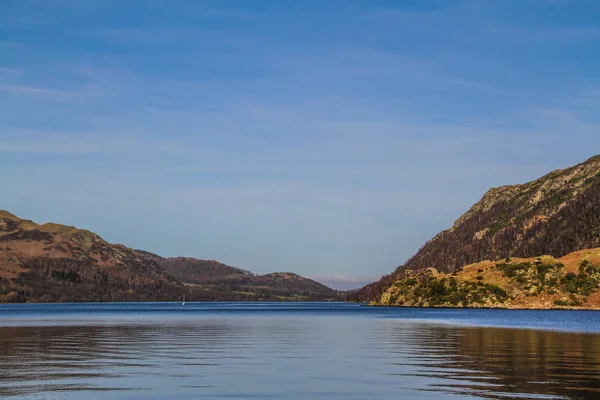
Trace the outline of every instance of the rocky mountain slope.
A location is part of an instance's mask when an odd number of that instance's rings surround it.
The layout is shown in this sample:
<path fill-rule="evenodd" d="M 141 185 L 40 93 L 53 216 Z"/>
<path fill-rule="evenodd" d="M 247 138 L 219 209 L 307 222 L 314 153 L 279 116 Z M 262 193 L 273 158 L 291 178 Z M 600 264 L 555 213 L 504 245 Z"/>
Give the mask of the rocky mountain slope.
<path fill-rule="evenodd" d="M 326 300 L 339 299 L 339 293 L 316 282 L 291 274 L 254 275 L 249 272 L 213 261 L 199 260 L 188 258 L 164 258 L 145 251 L 132 249 L 122 245 L 110 244 L 92 232 L 73 227 L 50 223 L 40 225 L 28 220 L 22 219 L 6 211 L 0 211 L 0 302 L 109 301 L 166 301 L 180 299 L 184 292 L 188 300 Z"/>
<path fill-rule="evenodd" d="M 595 156 L 580 164 L 563 170 L 557 170 L 529 183 L 495 188 L 488 191 L 479 202 L 457 220 L 451 228 L 442 232 L 429 241 L 411 258 L 391 274 L 362 289 L 353 296 L 353 300 L 377 300 L 389 286 L 407 272 L 433 268 L 443 273 L 451 273 L 458 270 L 463 266 L 484 260 L 495 260 L 510 257 L 535 257 L 541 254 L 559 257 L 578 250 L 596 247 L 600 247 L 600 156 Z"/>

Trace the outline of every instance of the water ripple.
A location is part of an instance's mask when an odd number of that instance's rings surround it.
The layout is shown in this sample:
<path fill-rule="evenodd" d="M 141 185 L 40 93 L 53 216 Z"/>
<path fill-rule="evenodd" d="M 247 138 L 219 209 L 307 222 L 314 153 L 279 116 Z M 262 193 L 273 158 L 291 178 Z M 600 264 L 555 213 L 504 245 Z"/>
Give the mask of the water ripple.
<path fill-rule="evenodd" d="M 490 316 L 484 313 L 457 314 L 456 319 L 470 316 L 469 324 L 440 323 L 440 315 L 447 315 L 448 311 L 409 313 L 410 318 L 396 317 L 389 311 L 364 311 L 355 307 L 318 305 L 312 308 L 299 304 L 267 312 L 258 305 L 235 307 L 228 305 L 224 315 L 203 304 L 198 312 L 171 314 L 172 307 L 159 304 L 153 313 L 143 311 L 143 319 L 137 312 L 141 305 L 99 305 L 97 309 L 89 305 L 69 307 L 58 305 L 60 317 L 50 324 L 43 310 L 58 313 L 50 307 L 12 308 L 12 312 L 28 311 L 28 321 L 11 314 L 3 319 L 0 306 L 0 396 L 22 399 L 79 399 L 84 392 L 86 400 L 119 398 L 170 399 L 214 398 L 219 399 L 374 399 L 408 398 L 429 399 L 483 398 L 496 399 L 600 399 L 600 334 L 478 326 L 475 315 L 487 326 Z M 517 312 L 521 321 L 525 314 Z M 535 320 L 537 313 L 528 314 Z"/>

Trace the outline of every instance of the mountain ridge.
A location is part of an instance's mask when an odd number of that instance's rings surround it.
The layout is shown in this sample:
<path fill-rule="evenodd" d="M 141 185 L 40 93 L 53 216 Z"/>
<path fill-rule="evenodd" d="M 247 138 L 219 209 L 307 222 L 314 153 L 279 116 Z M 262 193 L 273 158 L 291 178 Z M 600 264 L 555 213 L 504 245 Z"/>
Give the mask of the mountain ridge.
<path fill-rule="evenodd" d="M 178 300 L 185 292 L 187 300 L 340 300 L 340 294 L 336 291 L 309 279 L 289 273 L 287 278 L 271 274 L 259 275 L 212 260 L 200 260 L 188 257 L 165 258 L 147 251 L 133 249 L 121 244 L 111 244 L 93 232 L 51 222 L 40 224 L 19 217 L 5 210 L 0 210 L 0 302 L 109 301 L 161 301 Z M 184 271 L 178 271 L 175 265 L 183 262 L 192 267 Z"/>

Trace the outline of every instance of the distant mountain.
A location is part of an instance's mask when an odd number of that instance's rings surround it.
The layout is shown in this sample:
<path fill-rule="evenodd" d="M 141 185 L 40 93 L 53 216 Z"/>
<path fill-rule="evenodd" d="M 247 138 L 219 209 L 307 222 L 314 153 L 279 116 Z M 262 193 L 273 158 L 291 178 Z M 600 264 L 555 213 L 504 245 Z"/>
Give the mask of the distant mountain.
<path fill-rule="evenodd" d="M 157 256 L 156 260 L 165 270 L 169 274 L 182 282 L 197 284 L 207 284 L 207 283 L 221 280 L 227 277 L 240 276 L 253 276 L 251 272 L 237 268 L 212 260 L 201 260 L 193 258 L 184 257 L 164 258 Z"/>
<path fill-rule="evenodd" d="M 485 260 L 496 260 L 511 257 L 534 257 L 544 254 L 559 258 L 577 250 L 600 247 L 600 155 L 575 166 L 562 170 L 557 170 L 529 183 L 495 188 L 488 191 L 479 202 L 457 220 L 451 228 L 440 233 L 428 242 L 411 258 L 392 273 L 352 294 L 352 300 L 376 300 L 398 279 L 408 271 L 416 271 L 433 268 L 443 273 L 452 273 L 466 265 Z"/>
<path fill-rule="evenodd" d="M 248 271 L 237 268 L 212 260 L 201 260 L 183 257 L 157 259 L 157 261 L 165 270 L 169 274 L 185 284 L 187 288 L 194 291 L 196 297 L 212 300 L 220 300 L 224 294 L 236 300 L 341 300 L 341 295 L 334 290 L 317 282 L 292 273 L 274 273 L 263 275 L 256 275 Z"/>
<path fill-rule="evenodd" d="M 184 292 L 189 300 L 340 300 L 340 293 L 314 281 L 289 273 L 258 275 L 214 261 L 200 260 L 189 258 L 164 258 L 152 253 L 116 244 L 111 244 L 89 231 L 52 223 L 40 225 L 0 210 L 0 302 L 113 301 L 160 301 L 179 300 Z"/>

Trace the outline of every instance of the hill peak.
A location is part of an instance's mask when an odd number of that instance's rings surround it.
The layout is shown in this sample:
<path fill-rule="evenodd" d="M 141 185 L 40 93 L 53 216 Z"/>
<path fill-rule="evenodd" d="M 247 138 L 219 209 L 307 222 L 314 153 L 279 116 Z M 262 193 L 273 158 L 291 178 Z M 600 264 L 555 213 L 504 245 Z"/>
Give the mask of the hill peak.
<path fill-rule="evenodd" d="M 6 218 L 14 220 L 21 220 L 17 216 L 5 210 L 0 210 L 0 218 Z"/>

